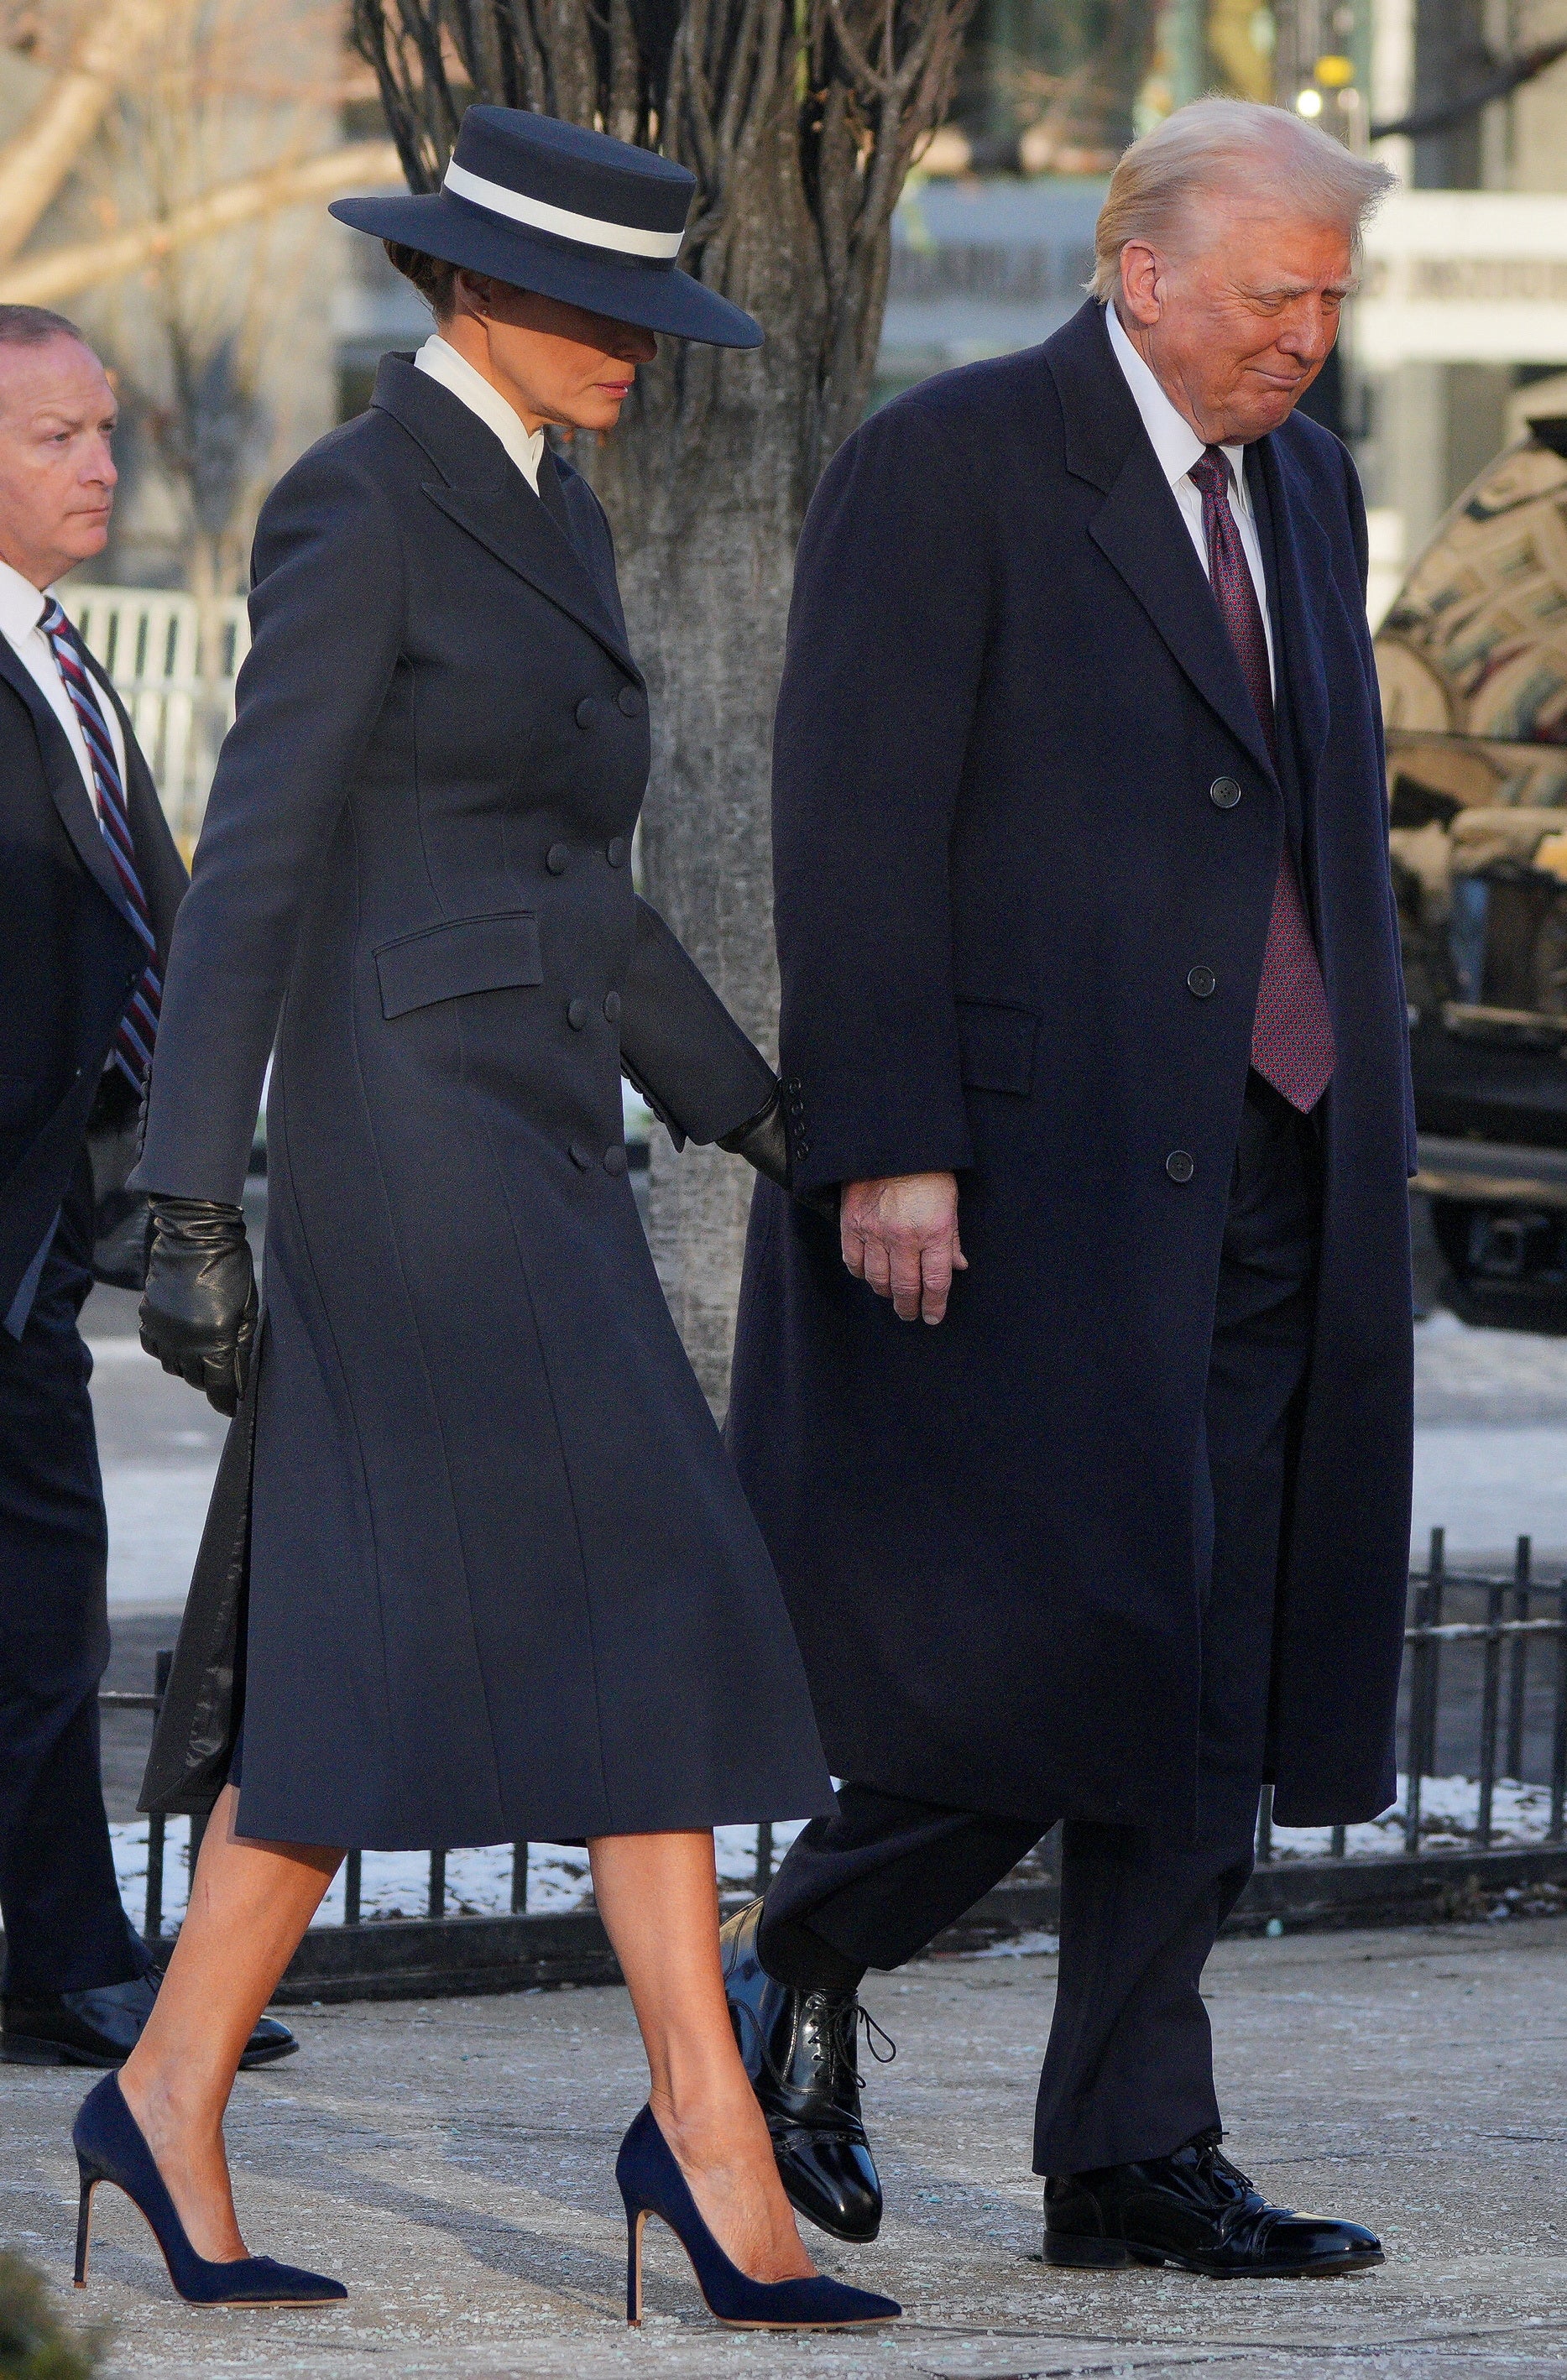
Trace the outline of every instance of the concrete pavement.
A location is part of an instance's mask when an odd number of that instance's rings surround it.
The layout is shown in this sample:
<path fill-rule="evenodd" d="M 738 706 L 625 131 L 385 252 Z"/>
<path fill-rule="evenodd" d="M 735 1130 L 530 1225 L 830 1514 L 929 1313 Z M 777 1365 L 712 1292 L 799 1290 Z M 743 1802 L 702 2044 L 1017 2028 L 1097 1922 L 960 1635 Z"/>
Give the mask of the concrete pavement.
<path fill-rule="evenodd" d="M 1039 2261 L 1039 2186 L 1027 2169 L 1033 2085 L 1050 2017 L 1054 1960 L 1026 1955 L 926 1962 L 868 1986 L 868 2004 L 898 2041 L 896 2063 L 872 2069 L 867 2104 L 888 2189 L 890 2217 L 875 2247 L 845 2250 L 809 2235 L 824 2266 L 899 2296 L 908 2318 L 892 2331 L 848 2339 L 723 2333 L 706 2317 L 674 2242 L 653 2226 L 648 2326 L 627 2335 L 621 2319 L 625 2238 L 612 2178 L 615 2144 L 644 2088 L 641 2062 L 625 1994 L 603 1988 L 424 2006 L 337 2007 L 298 2013 L 301 2056 L 238 2084 L 229 2121 L 242 2220 L 254 2248 L 339 2273 L 352 2287 L 348 2304 L 323 2314 L 196 2313 L 175 2301 L 141 2221 L 115 2192 L 100 2192 L 92 2288 L 74 2309 L 115 2325 L 110 2375 L 264 2375 L 273 2380 L 1046 2380 L 1046 2375 L 1205 2374 L 1212 2380 L 1556 2380 L 1567 2372 L 1567 1923 L 1546 1920 L 1417 1933 L 1224 1943 L 1211 1962 L 1210 1987 L 1232 2153 L 1283 2202 L 1372 2220 L 1390 2252 L 1383 2270 L 1342 2283 L 1224 2285 L 1157 2271 L 1106 2277 L 1049 2272 Z M 67 2126 L 88 2077 L 0 2067 L 0 2234 L 67 2283 L 75 2203 Z"/>

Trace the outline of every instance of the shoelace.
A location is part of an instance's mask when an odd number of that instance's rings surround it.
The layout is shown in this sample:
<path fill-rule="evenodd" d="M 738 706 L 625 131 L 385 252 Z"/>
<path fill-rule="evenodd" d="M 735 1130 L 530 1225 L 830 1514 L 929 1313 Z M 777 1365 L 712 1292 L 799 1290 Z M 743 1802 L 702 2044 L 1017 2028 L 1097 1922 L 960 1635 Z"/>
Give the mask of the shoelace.
<path fill-rule="evenodd" d="M 897 2054 L 895 2042 L 856 1998 L 847 2002 L 838 2015 L 830 2035 L 832 2052 L 852 2076 L 856 2088 L 864 2088 L 865 2078 L 858 2070 L 856 2035 L 860 2023 L 865 2026 L 866 2046 L 874 2061 L 884 2066 L 893 2062 Z M 879 2041 L 886 2045 L 884 2052 L 877 2046 Z"/>

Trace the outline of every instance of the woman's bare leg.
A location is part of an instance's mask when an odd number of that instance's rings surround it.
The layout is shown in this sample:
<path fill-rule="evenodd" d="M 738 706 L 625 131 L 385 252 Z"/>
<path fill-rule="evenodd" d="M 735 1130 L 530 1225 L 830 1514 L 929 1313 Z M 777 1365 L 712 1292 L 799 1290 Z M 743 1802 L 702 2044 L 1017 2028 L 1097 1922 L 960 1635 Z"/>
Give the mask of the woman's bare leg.
<path fill-rule="evenodd" d="M 214 1807 L 197 1862 L 186 1916 L 150 2018 L 120 2074 L 120 2085 L 198 2254 L 225 2262 L 247 2254 L 234 2212 L 223 2136 L 223 2118 L 244 2047 L 344 1857 L 340 1850 L 251 1841 L 233 1834 L 237 1791 L 225 1786 Z"/>
<path fill-rule="evenodd" d="M 754 2280 L 775 2281 L 814 2273 L 778 2176 L 768 2130 L 738 2053 L 723 1986 L 718 1944 L 719 1912 L 713 1847 L 711 1832 L 600 1837 L 589 1844 L 599 1911 L 623 1969 L 648 2057 L 650 2074 L 650 2104 L 705 2219 L 732 2261 Z"/>

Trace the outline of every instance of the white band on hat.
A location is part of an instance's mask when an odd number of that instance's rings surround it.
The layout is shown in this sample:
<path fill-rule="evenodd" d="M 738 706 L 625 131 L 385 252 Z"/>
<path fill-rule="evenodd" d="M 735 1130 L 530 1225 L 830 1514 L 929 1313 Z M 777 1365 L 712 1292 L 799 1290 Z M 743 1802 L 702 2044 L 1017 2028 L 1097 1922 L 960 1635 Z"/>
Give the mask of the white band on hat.
<path fill-rule="evenodd" d="M 536 229 L 580 243 L 626 254 L 671 261 L 678 256 L 685 231 L 664 232 L 610 223 L 550 205 L 473 173 L 449 161 L 444 176 L 444 188 L 470 202 Z"/>

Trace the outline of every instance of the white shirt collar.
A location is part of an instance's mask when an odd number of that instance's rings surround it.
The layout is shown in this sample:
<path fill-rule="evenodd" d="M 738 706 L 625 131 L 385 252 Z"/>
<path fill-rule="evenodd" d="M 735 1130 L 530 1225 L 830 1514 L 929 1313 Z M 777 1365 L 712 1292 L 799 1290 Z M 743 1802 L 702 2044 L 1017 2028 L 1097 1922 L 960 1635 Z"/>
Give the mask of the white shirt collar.
<path fill-rule="evenodd" d="M 494 433 L 537 495 L 539 470 L 544 446 L 543 431 L 529 433 L 518 415 L 495 388 L 457 350 L 438 334 L 431 334 L 415 355 L 415 367 L 436 380 L 473 412 Z"/>
<path fill-rule="evenodd" d="M 1136 402 L 1162 471 L 1172 486 L 1186 475 L 1207 447 L 1170 399 L 1150 367 L 1129 340 L 1112 301 L 1104 309 L 1111 345 Z M 1232 467 L 1232 497 L 1238 491 L 1241 503 L 1250 511 L 1245 469 L 1245 443 L 1226 444 L 1222 449 Z"/>
<path fill-rule="evenodd" d="M 38 626 L 50 598 L 48 590 L 41 590 L 11 565 L 0 560 L 0 631 L 13 649 L 19 651 L 26 639 Z"/>

